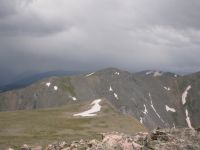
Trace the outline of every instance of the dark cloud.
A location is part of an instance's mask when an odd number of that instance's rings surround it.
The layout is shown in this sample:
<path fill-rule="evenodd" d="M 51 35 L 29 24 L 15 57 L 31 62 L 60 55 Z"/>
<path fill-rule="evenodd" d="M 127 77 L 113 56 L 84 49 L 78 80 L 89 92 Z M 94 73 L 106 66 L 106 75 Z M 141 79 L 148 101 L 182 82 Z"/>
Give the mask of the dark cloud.
<path fill-rule="evenodd" d="M 11 17 L 9 16 L 16 15 L 18 12 L 19 14 L 20 9 L 24 9 L 23 8 L 28 6 L 29 4 L 33 2 L 33 0 L 14 0 L 10 1 L 6 0 L 0 0 L 0 19 L 2 19 L 6 17 Z"/>
<path fill-rule="evenodd" d="M 55 18 L 52 18 L 52 19 L 47 16 L 43 16 L 34 9 L 36 8 L 32 8 L 32 5 L 38 1 L 28 0 L 16 0 L 10 1 L 4 0 L 0 0 L 0 36 L 29 36 L 44 36 L 50 34 L 54 34 L 58 32 L 61 32 L 65 30 L 71 26 L 70 23 L 60 21 Z"/>
<path fill-rule="evenodd" d="M 4 21 L 0 21 L 0 35 L 3 36 L 44 36 L 54 34 L 60 32 L 61 32 L 67 28 L 70 28 L 65 24 L 66 25 L 61 25 L 56 22 L 46 22 L 41 18 L 36 17 L 38 16 L 30 16 L 27 18 L 16 18 L 16 20 Z"/>
<path fill-rule="evenodd" d="M 1 18 L 7 17 L 16 13 L 17 11 L 15 5 L 16 7 L 16 1 L 15 0 L 11 1 L 4 0 L 0 0 L 0 5 L 1 3 L 0 8 L 0 18 L 3 19 Z"/>
<path fill-rule="evenodd" d="M 15 72 L 22 72 L 28 70 L 35 70 L 43 71 L 63 69 L 66 70 L 94 70 L 111 66 L 136 71 L 147 69 L 153 69 L 166 70 L 178 72 L 187 72 L 200 70 L 200 58 L 198 60 L 200 44 L 200 15 L 199 11 L 200 7 L 200 2 L 196 0 L 150 0 L 95 0 L 97 1 L 89 0 L 66 0 L 60 0 L 56 1 L 52 0 L 13 0 L 12 2 L 4 0 L 0 0 L 0 68 L 6 68 Z"/>

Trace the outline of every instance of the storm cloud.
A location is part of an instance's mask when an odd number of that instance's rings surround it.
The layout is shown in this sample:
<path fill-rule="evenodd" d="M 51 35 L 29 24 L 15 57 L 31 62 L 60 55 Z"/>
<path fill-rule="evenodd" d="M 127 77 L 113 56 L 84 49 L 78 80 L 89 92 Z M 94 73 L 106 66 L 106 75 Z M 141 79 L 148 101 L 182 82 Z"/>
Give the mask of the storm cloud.
<path fill-rule="evenodd" d="M 108 67 L 116 67 L 132 71 L 137 71 L 149 69 L 155 69 L 179 72 L 200 71 L 200 18 L 200 1 L 196 0 L 101 0 L 32 0 L 0 0 L 0 69 L 18 73 L 25 72 L 30 70 L 34 71 L 65 70 L 95 70 Z"/>

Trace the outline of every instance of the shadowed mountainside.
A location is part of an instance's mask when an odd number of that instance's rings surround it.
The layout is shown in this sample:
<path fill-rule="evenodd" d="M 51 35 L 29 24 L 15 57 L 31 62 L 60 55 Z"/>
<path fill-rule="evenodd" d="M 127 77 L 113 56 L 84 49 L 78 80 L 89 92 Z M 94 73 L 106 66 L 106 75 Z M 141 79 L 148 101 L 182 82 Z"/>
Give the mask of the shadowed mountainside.
<path fill-rule="evenodd" d="M 107 100 L 120 112 L 125 115 L 130 115 L 136 118 L 142 124 L 146 127 L 151 129 L 159 127 L 198 127 L 200 124 L 199 112 L 200 103 L 198 98 L 200 97 L 200 77 L 199 73 L 185 76 L 181 76 L 171 73 L 166 73 L 159 71 L 149 71 L 134 74 L 114 68 L 110 68 L 87 74 L 83 74 L 75 76 L 61 77 L 52 77 L 41 80 L 25 88 L 17 90 L 0 93 L 0 111 L 5 111 L 22 110 L 55 107 L 61 106 L 67 104 L 79 103 L 79 102 L 103 98 Z"/>

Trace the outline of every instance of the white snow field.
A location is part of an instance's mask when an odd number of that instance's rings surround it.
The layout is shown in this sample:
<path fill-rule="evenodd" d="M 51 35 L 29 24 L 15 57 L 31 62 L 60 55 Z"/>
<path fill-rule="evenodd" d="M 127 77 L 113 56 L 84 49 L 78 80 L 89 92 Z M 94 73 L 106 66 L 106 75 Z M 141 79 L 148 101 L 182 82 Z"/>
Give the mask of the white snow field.
<path fill-rule="evenodd" d="M 168 107 L 170 106 L 165 105 L 166 109 L 166 111 L 176 112 L 177 111 L 173 108 Z"/>
<path fill-rule="evenodd" d="M 186 99 L 188 94 L 188 91 L 192 88 L 190 84 L 183 93 L 182 96 L 182 104 L 184 105 L 186 103 Z"/>
<path fill-rule="evenodd" d="M 113 90 L 111 86 L 110 85 L 109 91 L 112 92 L 113 92 Z"/>
<path fill-rule="evenodd" d="M 115 93 L 114 92 L 114 97 L 117 99 L 119 99 L 117 94 Z"/>
<path fill-rule="evenodd" d="M 145 108 L 143 112 L 145 115 L 149 112 L 148 111 L 145 104 L 144 103 L 144 108 Z"/>
<path fill-rule="evenodd" d="M 72 115 L 74 116 L 78 116 L 87 117 L 95 116 L 98 114 L 95 114 L 101 110 L 101 105 L 99 104 L 101 101 L 101 99 L 96 99 L 98 100 L 95 100 L 90 104 L 93 105 L 92 108 L 86 111 L 76 114 Z"/>
<path fill-rule="evenodd" d="M 190 118 L 188 112 L 187 108 L 185 111 L 186 117 L 186 121 L 188 125 L 189 128 L 193 129 L 192 125 L 191 124 Z"/>
<path fill-rule="evenodd" d="M 58 87 L 56 86 L 54 86 L 54 90 L 57 91 L 58 89 Z"/>
<path fill-rule="evenodd" d="M 76 97 L 70 96 L 70 98 L 74 101 L 78 100 L 77 99 Z"/>
<path fill-rule="evenodd" d="M 162 73 L 157 71 L 155 72 L 154 72 L 153 76 L 155 77 L 162 76 L 164 74 Z"/>
<path fill-rule="evenodd" d="M 86 75 L 86 77 L 88 77 L 96 73 L 94 72 L 91 73 Z"/>
<path fill-rule="evenodd" d="M 151 101 L 151 105 L 150 105 L 159 119 L 164 123 L 164 121 L 158 113 L 155 108 L 152 101 L 151 93 L 149 93 L 149 96 Z"/>
<path fill-rule="evenodd" d="M 47 82 L 46 85 L 48 87 L 50 87 L 51 83 L 49 82 Z"/>
<path fill-rule="evenodd" d="M 164 86 L 163 88 L 168 91 L 172 90 L 170 89 L 172 88 Z"/>

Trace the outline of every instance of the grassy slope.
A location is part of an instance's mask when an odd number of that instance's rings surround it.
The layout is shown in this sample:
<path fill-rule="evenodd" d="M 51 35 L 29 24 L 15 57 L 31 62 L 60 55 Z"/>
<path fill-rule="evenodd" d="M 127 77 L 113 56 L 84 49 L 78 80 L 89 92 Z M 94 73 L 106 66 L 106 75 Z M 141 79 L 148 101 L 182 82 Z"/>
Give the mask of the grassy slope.
<path fill-rule="evenodd" d="M 83 102 L 57 108 L 38 110 L 27 111 L 5 112 L 0 112 L 0 145 L 5 145 L 3 144 L 14 146 L 14 145 L 18 146 L 24 144 L 39 144 L 44 145 L 51 142 L 64 140 L 69 141 L 78 139 L 82 138 L 85 139 L 96 138 L 100 138 L 99 133 L 104 132 L 115 131 L 133 134 L 136 132 L 145 130 L 134 118 L 130 117 L 124 117 L 117 113 L 111 105 L 104 101 L 102 103 L 103 107 L 101 112 L 99 112 L 97 117 L 89 118 L 81 118 L 73 117 L 73 113 L 82 111 L 87 110 L 89 106 L 89 102 Z"/>

